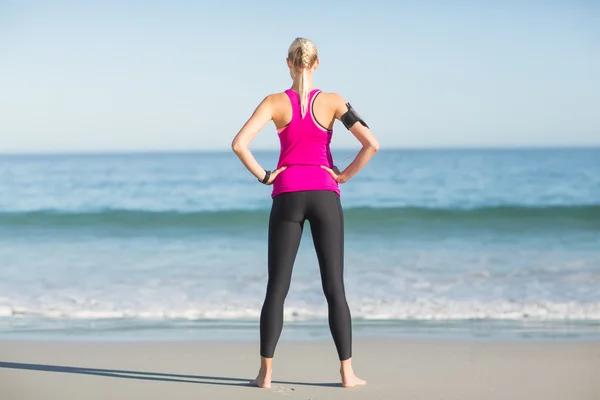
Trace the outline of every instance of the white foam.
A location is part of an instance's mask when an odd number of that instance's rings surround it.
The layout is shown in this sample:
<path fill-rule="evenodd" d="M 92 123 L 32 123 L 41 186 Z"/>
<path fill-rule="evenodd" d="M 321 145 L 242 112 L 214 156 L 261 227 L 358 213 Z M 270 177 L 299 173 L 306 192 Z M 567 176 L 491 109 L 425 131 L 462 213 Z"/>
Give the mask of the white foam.
<path fill-rule="evenodd" d="M 13 315 L 13 311 L 9 306 L 1 305 L 0 305 L 0 317 L 6 317 L 11 316 Z"/>
<path fill-rule="evenodd" d="M 463 320 L 467 319 L 516 320 L 567 320 L 600 321 L 600 303 L 554 302 L 528 302 L 520 303 L 504 301 L 451 301 L 419 300 L 411 302 L 402 302 L 398 301 L 388 302 L 377 299 L 364 299 L 351 302 L 352 316 L 356 318 L 371 320 Z M 0 305 L 0 317 L 18 318 L 23 317 L 33 317 L 71 319 L 185 319 L 189 320 L 206 319 L 223 319 L 227 320 L 246 319 L 258 319 L 260 315 L 260 303 L 250 306 L 239 304 L 220 304 L 208 303 L 198 304 L 192 308 L 186 305 L 164 307 L 158 308 L 150 304 L 140 304 L 135 308 L 123 308 L 98 305 L 92 309 L 83 304 L 70 304 L 27 306 Z M 292 304 L 286 304 L 285 317 L 286 321 L 301 321 L 327 318 L 327 308 L 323 306 L 310 307 L 305 304 Z"/>

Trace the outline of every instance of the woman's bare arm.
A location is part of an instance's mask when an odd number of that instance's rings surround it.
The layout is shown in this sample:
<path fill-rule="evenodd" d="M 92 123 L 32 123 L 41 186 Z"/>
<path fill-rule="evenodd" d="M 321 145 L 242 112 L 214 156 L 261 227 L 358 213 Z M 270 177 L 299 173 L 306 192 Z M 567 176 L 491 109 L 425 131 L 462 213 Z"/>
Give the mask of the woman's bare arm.
<path fill-rule="evenodd" d="M 329 171 L 339 183 L 345 183 L 364 167 L 375 153 L 379 150 L 379 142 L 368 127 L 364 126 L 360 122 L 356 122 L 350 129 L 350 131 L 362 145 L 361 149 L 358 153 L 353 161 L 339 174 L 327 167 L 322 167 Z M 340 96 L 336 95 L 335 103 L 336 105 L 335 118 L 341 121 L 341 118 L 348 110 L 347 102 Z"/>
<path fill-rule="evenodd" d="M 266 124 L 272 120 L 273 116 L 273 101 L 272 96 L 267 96 L 258 106 L 244 125 L 234 138 L 232 142 L 232 149 L 241 161 L 246 167 L 258 180 L 262 180 L 265 176 L 265 170 L 257 161 L 249 149 L 249 145 L 259 132 Z M 281 168 L 272 172 L 268 184 L 271 184 L 278 174 L 286 168 Z"/>

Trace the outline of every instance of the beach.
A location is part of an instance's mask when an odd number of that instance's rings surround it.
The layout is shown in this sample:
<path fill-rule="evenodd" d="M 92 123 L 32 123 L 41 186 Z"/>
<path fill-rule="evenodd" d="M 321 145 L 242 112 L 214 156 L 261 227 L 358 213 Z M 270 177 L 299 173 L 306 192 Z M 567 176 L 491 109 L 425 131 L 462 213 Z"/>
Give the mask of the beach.
<path fill-rule="evenodd" d="M 251 388 L 247 382 L 254 377 L 258 364 L 257 342 L 77 342 L 0 341 L 0 399 L 5 400 L 56 399 L 247 399 L 251 400 L 284 398 L 309 400 L 330 399 L 379 399 L 466 400 L 470 399 L 505 400 L 596 400 L 600 398 L 600 342 L 513 342 L 360 340 L 354 345 L 354 368 L 367 382 L 367 386 L 348 389 L 340 387 L 337 361 L 333 344 L 327 341 L 281 342 L 275 357 L 273 383 L 270 389 Z"/>
<path fill-rule="evenodd" d="M 269 400 L 600 400 L 600 45 L 600 0 L 551 2 L 342 2 L 0 2 L 0 400 Z M 267 368 L 277 339 L 271 386 L 260 389 Z M 352 344 L 353 370 L 343 363 L 344 385 L 339 358 L 346 358 Z"/>
<path fill-rule="evenodd" d="M 55 399 L 267 399 L 284 397 L 301 399 L 600 400 L 600 197 L 600 149 L 381 151 L 362 172 L 342 187 L 345 227 L 345 290 L 352 316 L 356 374 L 369 382 L 365 388 L 341 389 L 339 367 L 327 322 L 328 314 L 309 228 L 304 231 L 285 305 L 284 328 L 276 355 L 273 387 L 267 391 L 247 386 L 258 369 L 259 319 L 267 281 L 267 247 L 270 189 L 254 182 L 231 153 L 193 153 L 0 156 L 0 400 Z M 256 152 L 263 165 L 275 165 L 277 152 Z M 342 166 L 353 158 L 352 151 L 335 151 L 336 164 Z"/>

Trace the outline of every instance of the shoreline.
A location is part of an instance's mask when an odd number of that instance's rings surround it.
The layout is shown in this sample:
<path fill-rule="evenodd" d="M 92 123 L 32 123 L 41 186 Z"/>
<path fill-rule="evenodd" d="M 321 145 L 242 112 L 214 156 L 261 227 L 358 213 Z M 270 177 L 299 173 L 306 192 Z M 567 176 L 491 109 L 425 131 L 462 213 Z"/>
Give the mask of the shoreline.
<path fill-rule="evenodd" d="M 221 319 L 191 320 L 176 319 L 168 320 L 116 319 L 74 319 L 70 320 L 50 319 L 14 319 L 10 317 L 0 317 L 0 340 L 50 341 L 113 342 L 128 342 L 141 340 L 145 342 L 216 341 L 225 338 L 227 342 L 258 341 L 259 323 L 256 319 L 234 320 Z M 490 320 L 364 320 L 356 319 L 352 321 L 353 338 L 360 340 L 440 341 L 479 342 L 581 342 L 600 341 L 600 321 L 592 320 Z M 285 321 L 281 337 L 284 341 L 329 341 L 331 337 L 327 321 L 321 320 L 305 321 Z"/>
<path fill-rule="evenodd" d="M 275 356 L 272 389 L 251 388 L 247 382 L 254 377 L 258 367 L 258 341 L 187 341 L 123 342 L 37 341 L 0 339 L 0 396 L 1 400 L 50 398 L 71 399 L 163 399 L 169 396 L 178 399 L 271 399 L 284 395 L 297 399 L 397 399 L 487 399 L 541 400 L 562 399 L 593 400 L 600 392 L 600 381 L 595 377 L 600 369 L 600 340 L 585 342 L 534 342 L 419 340 L 386 339 L 378 340 L 354 339 L 353 362 L 357 374 L 369 383 L 364 387 L 343 390 L 339 385 L 339 365 L 333 341 L 280 341 Z"/>

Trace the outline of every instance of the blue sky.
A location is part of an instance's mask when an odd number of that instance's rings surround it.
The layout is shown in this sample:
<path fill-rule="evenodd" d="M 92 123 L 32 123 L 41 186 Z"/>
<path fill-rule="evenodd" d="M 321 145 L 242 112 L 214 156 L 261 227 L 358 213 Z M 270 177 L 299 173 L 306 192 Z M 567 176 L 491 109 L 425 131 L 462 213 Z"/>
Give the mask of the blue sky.
<path fill-rule="evenodd" d="M 596 1 L 368 1 L 218 1 L 149 1 L 45 2 L 0 0 L 0 152 L 28 152 L 228 149 L 234 135 L 266 94 L 286 89 L 291 83 L 285 63 L 287 48 L 296 36 L 308 37 L 317 44 L 322 62 L 314 83 L 325 91 L 337 91 L 354 105 L 381 141 L 382 148 L 425 147 L 600 146 L 600 2 Z M 253 148 L 278 148 L 275 129 L 268 125 L 253 143 Z M 358 145 L 350 133 L 337 123 L 333 145 L 340 148 Z"/>

